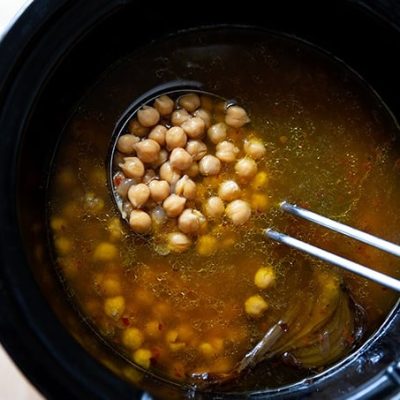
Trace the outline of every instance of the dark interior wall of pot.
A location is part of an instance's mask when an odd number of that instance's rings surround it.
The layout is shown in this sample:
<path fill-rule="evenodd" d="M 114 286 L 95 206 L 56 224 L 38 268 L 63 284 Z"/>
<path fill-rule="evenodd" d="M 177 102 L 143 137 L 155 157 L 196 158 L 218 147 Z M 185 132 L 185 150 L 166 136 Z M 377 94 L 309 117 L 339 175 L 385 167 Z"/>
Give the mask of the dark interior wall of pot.
<path fill-rule="evenodd" d="M 314 43 L 338 56 L 362 75 L 377 91 L 395 114 L 400 116 L 400 105 L 397 100 L 400 89 L 400 61 L 394 50 L 400 48 L 400 36 L 394 27 L 387 24 L 372 13 L 366 11 L 356 2 L 347 1 L 337 2 L 303 2 L 281 1 L 268 2 L 262 6 L 247 2 L 239 9 L 233 6 L 221 11 L 206 3 L 193 12 L 187 12 L 185 18 L 179 17 L 171 5 L 156 6 L 149 2 L 95 1 L 82 3 L 72 1 L 63 3 L 63 7 L 58 11 L 59 21 L 48 24 L 37 48 L 31 43 L 29 51 L 33 54 L 24 61 L 25 84 L 43 78 L 40 72 L 51 71 L 31 106 L 23 97 L 19 99 L 21 109 L 26 112 L 14 113 L 15 124 L 19 117 L 23 130 L 17 165 L 19 218 L 25 254 L 39 286 L 59 318 L 85 342 L 85 346 L 95 351 L 101 346 L 88 339 L 91 334 L 80 322 L 76 314 L 67 302 L 53 268 L 47 245 L 46 222 L 46 186 L 54 150 L 66 121 L 79 100 L 109 66 L 138 47 L 171 32 L 200 25 L 230 24 L 254 25 L 295 35 Z M 50 313 L 32 307 L 30 324 L 35 325 L 36 333 L 41 331 L 43 342 L 49 341 L 50 335 L 59 335 L 57 344 L 53 347 L 54 353 L 64 348 L 71 353 L 70 364 L 80 357 L 70 345 L 66 334 L 56 325 L 49 329 L 45 328 L 50 324 L 55 324 Z M 30 276 L 16 268 L 12 295 L 28 310 L 29 296 L 35 297 L 38 293 L 27 280 Z M 103 378 L 104 398 L 117 389 L 116 381 L 95 374 L 87 377 L 87 386 Z M 365 379 L 368 375 L 358 375 L 352 382 L 353 387 Z M 121 399 L 129 396 L 125 386 L 118 388 Z M 79 36 L 74 42 L 64 46 L 75 35 Z M 8 140 L 8 149 L 12 154 L 13 144 Z M 35 319 L 35 315 L 41 313 L 47 317 Z M 87 364 L 87 370 L 94 370 L 94 365 Z M 370 371 L 371 376 L 378 370 L 378 366 Z M 75 382 L 77 388 L 76 397 L 81 383 Z M 39 304 L 34 301 L 29 306 L 34 307 Z M 352 386 L 346 386 L 343 390 L 349 390 Z M 89 28 L 92 18 L 94 27 Z M 42 53 L 35 53 L 39 47 Z M 33 63 L 30 71 L 28 63 Z"/>

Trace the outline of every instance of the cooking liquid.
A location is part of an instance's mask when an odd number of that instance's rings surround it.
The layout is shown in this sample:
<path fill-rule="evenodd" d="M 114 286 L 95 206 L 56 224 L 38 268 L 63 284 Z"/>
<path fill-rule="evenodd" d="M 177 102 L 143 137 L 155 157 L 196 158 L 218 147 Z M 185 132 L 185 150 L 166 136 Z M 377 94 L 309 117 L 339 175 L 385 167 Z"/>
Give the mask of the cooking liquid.
<path fill-rule="evenodd" d="M 49 207 L 57 267 L 75 302 L 89 323 L 124 357 L 133 360 L 136 348 L 123 345 L 123 334 L 129 328 L 137 328 L 143 333 L 138 348 L 151 350 L 150 370 L 176 381 L 197 382 L 192 374 L 227 374 L 279 320 L 288 321 L 283 333 L 311 325 L 320 318 L 314 315 L 317 309 L 329 319 L 332 303 L 342 299 L 347 313 L 336 314 L 334 327 L 323 325 L 286 348 L 284 335 L 278 352 L 259 365 L 244 379 L 229 381 L 225 387 L 238 390 L 281 386 L 313 374 L 345 356 L 364 341 L 379 327 L 397 299 L 396 294 L 390 290 L 266 240 L 260 232 L 262 228 L 272 227 L 393 276 L 400 276 L 400 261 L 376 250 L 281 213 L 276 207 L 280 201 L 287 200 L 394 242 L 400 242 L 400 217 L 397 209 L 400 199 L 400 169 L 397 125 L 379 98 L 351 71 L 338 61 L 297 40 L 254 31 L 221 29 L 201 32 L 190 32 L 144 47 L 110 68 L 81 102 L 67 127 L 55 162 Z M 160 83 L 177 79 L 202 81 L 206 90 L 228 98 L 235 98 L 250 113 L 251 125 L 245 132 L 255 132 L 262 137 L 268 153 L 258 167 L 268 172 L 269 180 L 263 191 L 268 195 L 269 205 L 267 212 L 254 213 L 246 229 L 238 231 L 225 224 L 214 232 L 221 246 L 213 256 L 198 256 L 195 246 L 183 254 L 160 255 L 151 238 L 134 235 L 120 219 L 107 186 L 106 163 L 110 137 L 117 119 L 133 99 Z M 244 301 L 255 294 L 261 294 L 270 306 L 263 316 L 255 319 L 245 314 Z M 276 274 L 276 284 L 264 291 L 254 285 L 254 275 L 261 266 L 272 266 Z M 112 317 L 105 312 L 107 299 L 121 297 L 125 300 L 123 310 Z M 103 241 L 117 249 L 104 258 L 96 257 L 96 250 Z M 211 344 L 211 355 L 201 350 L 203 343 Z M 295 321 L 293 314 L 309 313 L 308 317 Z M 361 318 L 355 311 L 355 303 L 363 310 Z"/>

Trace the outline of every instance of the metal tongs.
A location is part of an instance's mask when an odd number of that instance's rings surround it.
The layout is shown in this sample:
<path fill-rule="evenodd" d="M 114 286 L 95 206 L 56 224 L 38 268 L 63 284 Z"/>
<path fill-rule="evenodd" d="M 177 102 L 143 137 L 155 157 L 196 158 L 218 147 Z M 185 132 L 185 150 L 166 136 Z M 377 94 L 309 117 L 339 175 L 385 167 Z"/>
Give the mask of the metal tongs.
<path fill-rule="evenodd" d="M 344 258 L 331 253 L 318 247 L 314 246 L 272 229 L 266 229 L 264 232 L 267 237 L 271 239 L 297 249 L 314 256 L 322 260 L 345 269 L 352 272 L 369 279 L 382 285 L 400 292 L 400 280 L 394 278 Z M 345 235 L 396 256 L 400 257 L 400 246 L 367 233 L 330 219 L 285 201 L 280 203 L 280 207 L 283 211 L 325 227 L 331 230 Z"/>

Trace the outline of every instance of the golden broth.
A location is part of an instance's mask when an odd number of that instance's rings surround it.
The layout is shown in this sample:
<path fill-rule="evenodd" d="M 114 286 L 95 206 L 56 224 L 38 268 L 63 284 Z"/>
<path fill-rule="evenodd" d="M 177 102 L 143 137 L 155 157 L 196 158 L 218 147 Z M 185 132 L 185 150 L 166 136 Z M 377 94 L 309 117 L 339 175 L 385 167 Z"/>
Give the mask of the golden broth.
<path fill-rule="evenodd" d="M 285 321 L 284 333 L 269 360 L 262 363 L 244 380 L 228 382 L 228 388 L 263 388 L 286 384 L 316 372 L 342 358 L 369 337 L 382 322 L 397 298 L 396 293 L 266 240 L 260 233 L 261 228 L 273 227 L 394 276 L 400 276 L 399 263 L 395 258 L 285 215 L 276 209 L 279 201 L 288 200 L 395 242 L 400 242 L 400 217 L 396 208 L 400 198 L 400 173 L 396 124 L 384 105 L 360 79 L 343 65 L 299 41 L 259 32 L 220 30 L 187 33 L 144 48 L 122 60 L 105 74 L 78 107 L 67 127 L 55 161 L 49 208 L 57 266 L 82 314 L 109 343 L 126 358 L 173 380 L 195 382 L 194 373 L 228 373 L 277 321 Z M 267 147 L 267 156 L 259 162 L 259 170 L 267 171 L 269 180 L 262 192 L 268 196 L 268 211 L 254 213 L 245 229 L 237 230 L 224 223 L 212 233 L 218 242 L 218 250 L 210 256 L 200 256 L 194 247 L 182 254 L 159 255 L 151 239 L 133 234 L 120 219 L 107 186 L 105 163 L 111 134 L 118 117 L 133 99 L 157 84 L 174 79 L 192 79 L 202 82 L 207 90 L 228 98 L 236 98 L 250 114 L 251 125 L 243 134 L 255 130 Z M 247 298 L 258 294 L 267 300 L 268 310 L 259 318 L 248 317 L 244 305 Z M 253 277 L 261 266 L 271 266 L 276 276 L 275 285 L 266 289 L 256 288 Z M 333 306 L 341 310 L 319 328 L 312 329 L 321 316 L 330 315 Z M 365 311 L 361 327 L 354 310 L 353 301 Z M 291 344 L 285 338 L 303 329 L 303 334 Z M 362 334 L 355 338 L 356 327 Z"/>

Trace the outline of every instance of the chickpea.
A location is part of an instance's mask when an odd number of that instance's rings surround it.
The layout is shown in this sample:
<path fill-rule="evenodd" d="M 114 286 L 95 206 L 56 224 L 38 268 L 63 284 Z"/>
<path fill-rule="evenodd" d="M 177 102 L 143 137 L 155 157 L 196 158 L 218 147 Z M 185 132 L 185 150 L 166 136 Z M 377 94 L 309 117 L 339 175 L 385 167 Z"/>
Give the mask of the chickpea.
<path fill-rule="evenodd" d="M 151 218 L 146 212 L 139 210 L 133 210 L 130 215 L 129 222 L 131 228 L 134 232 L 144 234 L 144 233 L 148 233 L 151 229 Z"/>
<path fill-rule="evenodd" d="M 152 354 L 150 350 L 140 348 L 134 352 L 133 357 L 134 362 L 140 366 L 146 369 L 150 368 Z"/>
<path fill-rule="evenodd" d="M 212 143 L 217 144 L 225 140 L 226 139 L 227 131 L 227 127 L 225 123 L 221 122 L 213 125 L 208 129 L 207 134 L 209 139 Z"/>
<path fill-rule="evenodd" d="M 268 208 L 269 202 L 268 198 L 265 194 L 261 193 L 253 193 L 251 197 L 251 206 L 255 211 L 262 212 L 266 211 Z"/>
<path fill-rule="evenodd" d="M 191 155 L 193 160 L 197 161 L 204 157 L 207 153 L 207 147 L 205 143 L 199 140 L 189 140 L 187 144 L 186 145 L 186 151 Z"/>
<path fill-rule="evenodd" d="M 220 197 L 214 196 L 209 198 L 208 198 L 204 206 L 204 211 L 207 217 L 211 219 L 216 219 L 221 217 L 224 213 L 225 209 L 224 204 Z"/>
<path fill-rule="evenodd" d="M 129 133 L 138 137 L 142 137 L 148 134 L 149 130 L 149 128 L 143 126 L 135 119 L 134 119 L 130 121 L 128 125 L 128 129 Z"/>
<path fill-rule="evenodd" d="M 139 137 L 129 134 L 124 134 L 126 135 L 122 135 L 118 138 L 117 145 L 117 150 L 122 153 L 126 154 L 130 154 L 135 152 L 135 145 L 140 141 Z"/>
<path fill-rule="evenodd" d="M 145 127 L 151 127 L 157 124 L 160 118 L 160 114 L 154 107 L 144 105 L 137 113 L 137 117 L 140 124 Z"/>
<path fill-rule="evenodd" d="M 114 296 L 116 297 L 111 297 L 106 299 L 104 303 L 104 311 L 106 315 L 116 320 L 120 318 L 125 309 L 125 300 L 123 296 Z"/>
<path fill-rule="evenodd" d="M 120 294 L 121 292 L 121 285 L 120 281 L 117 276 L 110 276 L 106 278 L 105 278 L 101 281 L 100 286 L 105 295 L 110 296 L 115 296 Z"/>
<path fill-rule="evenodd" d="M 188 136 L 193 139 L 198 139 L 204 136 L 205 130 L 205 125 L 204 120 L 198 117 L 193 117 L 189 119 L 188 119 L 184 122 L 183 122 L 181 126 Z"/>
<path fill-rule="evenodd" d="M 192 157 L 187 151 L 181 148 L 176 148 L 171 152 L 170 157 L 170 163 L 173 168 L 179 170 L 185 170 L 189 168 L 192 163 L 193 162 Z"/>
<path fill-rule="evenodd" d="M 196 196 L 196 184 L 190 179 L 189 179 L 188 175 L 184 175 L 181 179 L 178 180 L 175 187 L 175 192 L 176 194 L 184 197 L 191 200 L 195 198 Z"/>
<path fill-rule="evenodd" d="M 55 245 L 57 252 L 63 255 L 69 254 L 72 249 L 72 242 L 68 239 L 65 237 L 60 237 L 55 240 Z M 93 257 L 96 258 L 98 257 Z"/>
<path fill-rule="evenodd" d="M 170 192 L 170 187 L 167 181 L 163 180 L 154 180 L 149 183 L 150 194 L 152 199 L 157 202 L 160 202 L 164 200 L 169 196 Z"/>
<path fill-rule="evenodd" d="M 128 327 L 130 328 L 125 329 L 122 334 L 122 342 L 124 346 L 132 350 L 136 350 L 137 349 L 143 344 L 144 340 L 144 338 L 142 333 L 139 329 L 132 327 Z"/>
<path fill-rule="evenodd" d="M 169 154 L 167 150 L 163 149 L 161 149 L 160 153 L 159 151 L 158 159 L 150 165 L 154 168 L 156 168 L 160 166 L 168 160 L 168 158 Z"/>
<path fill-rule="evenodd" d="M 133 185 L 131 186 L 128 191 L 128 198 L 134 208 L 140 208 L 146 203 L 150 196 L 150 191 L 149 187 L 145 184 L 143 183 L 139 183 L 141 184 Z"/>
<path fill-rule="evenodd" d="M 200 344 L 199 349 L 200 351 L 205 357 L 210 358 L 216 355 L 216 351 L 215 350 L 211 344 L 207 342 L 204 342 Z"/>
<path fill-rule="evenodd" d="M 172 251 L 178 253 L 184 252 L 185 251 L 190 247 L 192 243 L 189 237 L 186 235 L 180 232 L 173 232 L 168 235 L 168 248 Z"/>
<path fill-rule="evenodd" d="M 266 151 L 264 144 L 259 140 L 255 139 L 248 139 L 250 140 L 245 140 L 244 145 L 243 147 L 246 154 L 255 160 L 259 160 L 260 159 L 265 155 Z"/>
<path fill-rule="evenodd" d="M 66 221 L 63 218 L 59 217 L 52 217 L 51 220 L 50 224 L 51 228 L 55 231 L 60 231 L 64 229 L 67 225 Z"/>
<path fill-rule="evenodd" d="M 159 154 L 160 150 L 160 145 L 155 141 L 151 139 L 146 139 L 136 144 L 135 149 L 136 149 L 137 155 L 141 161 L 147 163 L 151 163 L 157 161 L 158 159 Z"/>
<path fill-rule="evenodd" d="M 244 125 L 250 122 L 250 120 L 247 114 L 247 113 L 242 107 L 238 106 L 231 106 L 227 108 L 225 118 L 225 123 L 230 126 L 234 128 L 240 128 Z"/>
<path fill-rule="evenodd" d="M 147 169 L 143 177 L 143 183 L 149 184 L 152 181 L 158 177 L 153 169 Z"/>
<path fill-rule="evenodd" d="M 110 234 L 110 239 L 114 241 L 117 241 L 121 239 L 123 234 L 122 226 L 119 218 L 112 218 L 109 222 L 107 228 Z"/>
<path fill-rule="evenodd" d="M 199 163 L 199 169 L 201 174 L 205 176 L 217 175 L 220 172 L 221 166 L 220 160 L 216 157 L 211 155 L 207 155 L 201 159 Z"/>
<path fill-rule="evenodd" d="M 201 118 L 204 122 L 206 130 L 207 129 L 210 127 L 211 123 L 211 116 L 209 112 L 204 109 L 200 108 L 201 109 L 196 110 L 193 115 L 196 117 Z"/>
<path fill-rule="evenodd" d="M 165 126 L 161 125 L 156 125 L 151 131 L 148 136 L 148 139 L 154 140 L 156 142 L 161 146 L 163 146 L 165 143 L 165 138 L 167 130 L 167 129 Z"/>
<path fill-rule="evenodd" d="M 145 170 L 144 166 L 142 162 L 139 158 L 135 157 L 125 157 L 124 159 L 124 163 L 120 163 L 119 166 L 122 170 L 125 175 L 129 178 L 139 179 L 140 178 L 144 175 Z"/>
<path fill-rule="evenodd" d="M 93 255 L 93 259 L 97 261 L 110 261 L 114 259 L 118 256 L 118 252 L 117 248 L 114 244 L 106 242 L 100 242 L 102 243 L 98 244 L 94 251 Z"/>
<path fill-rule="evenodd" d="M 271 286 L 275 283 L 276 276 L 274 271 L 272 267 L 268 266 L 270 267 L 262 267 L 258 269 L 254 277 L 254 282 L 257 287 L 261 289 L 265 289 Z"/>
<path fill-rule="evenodd" d="M 199 255 L 204 256 L 210 256 L 216 252 L 217 248 L 217 240 L 214 236 L 210 235 L 202 235 L 204 236 L 200 236 L 197 242 L 196 248 Z"/>
<path fill-rule="evenodd" d="M 168 150 L 171 150 L 175 148 L 184 148 L 187 142 L 187 138 L 186 134 L 182 128 L 177 126 L 176 126 L 167 130 L 165 139 Z"/>
<path fill-rule="evenodd" d="M 161 332 L 161 324 L 157 320 L 153 320 L 146 323 L 145 328 L 146 333 L 151 337 L 159 337 Z"/>
<path fill-rule="evenodd" d="M 241 225 L 247 222 L 251 215 L 251 211 L 250 207 L 248 203 L 242 200 L 235 200 L 233 201 L 227 205 L 226 210 L 226 214 L 228 218 L 232 221 L 234 225 Z"/>
<path fill-rule="evenodd" d="M 175 218 L 173 217 L 178 217 L 182 212 L 184 208 L 186 202 L 186 198 L 179 196 L 175 194 L 172 194 L 166 198 L 163 203 L 163 207 L 168 217 Z"/>
<path fill-rule="evenodd" d="M 265 171 L 262 171 L 258 172 L 252 181 L 251 184 L 252 189 L 256 190 L 260 190 L 266 186 L 267 186 L 269 178 L 267 173 Z"/>
<path fill-rule="evenodd" d="M 184 171 L 188 176 L 192 178 L 196 177 L 199 173 L 199 167 L 198 163 L 194 162 L 193 162 L 191 166 L 185 171 Z"/>
<path fill-rule="evenodd" d="M 189 112 L 191 113 L 193 112 L 200 107 L 200 99 L 198 95 L 194 93 L 190 93 L 180 97 L 178 100 L 178 104 Z"/>
<path fill-rule="evenodd" d="M 255 161 L 252 159 L 247 157 L 239 160 L 235 165 L 235 171 L 236 173 L 239 177 L 240 178 L 244 180 L 249 180 L 255 176 L 257 172 L 257 165 Z"/>
<path fill-rule="evenodd" d="M 161 179 L 167 181 L 170 185 L 174 184 L 178 181 L 180 177 L 180 173 L 172 167 L 169 161 L 168 161 L 163 164 L 162 164 L 160 168 L 159 173 Z"/>
<path fill-rule="evenodd" d="M 178 226 L 181 231 L 187 234 L 196 234 L 199 232 L 201 220 L 202 215 L 199 211 L 191 209 L 185 209 L 179 217 L 178 222 Z"/>
<path fill-rule="evenodd" d="M 172 113 L 174 109 L 174 102 L 170 97 L 166 95 L 163 95 L 159 97 L 154 101 L 154 106 L 157 110 L 161 116 L 166 116 Z"/>
<path fill-rule="evenodd" d="M 239 198 L 241 194 L 241 190 L 239 186 L 235 181 L 231 180 L 227 180 L 227 181 L 222 182 L 219 187 L 218 194 L 221 199 L 225 201 L 231 201 L 235 200 Z"/>
<path fill-rule="evenodd" d="M 219 143 L 218 143 L 216 147 L 216 156 L 222 161 L 228 163 L 230 163 L 236 160 L 236 157 L 239 152 L 239 149 L 232 143 L 227 141 L 223 141 Z"/>
<path fill-rule="evenodd" d="M 176 126 L 180 126 L 187 120 L 191 118 L 190 114 L 184 109 L 178 109 L 180 110 L 175 110 L 172 114 L 171 119 L 172 125 Z"/>
<path fill-rule="evenodd" d="M 255 295 L 250 297 L 245 301 L 245 309 L 246 313 L 253 317 L 258 317 L 260 316 L 267 310 L 268 306 L 267 302 L 259 295 Z"/>

